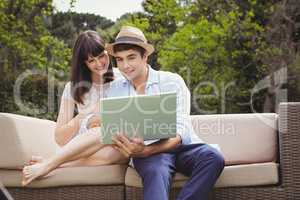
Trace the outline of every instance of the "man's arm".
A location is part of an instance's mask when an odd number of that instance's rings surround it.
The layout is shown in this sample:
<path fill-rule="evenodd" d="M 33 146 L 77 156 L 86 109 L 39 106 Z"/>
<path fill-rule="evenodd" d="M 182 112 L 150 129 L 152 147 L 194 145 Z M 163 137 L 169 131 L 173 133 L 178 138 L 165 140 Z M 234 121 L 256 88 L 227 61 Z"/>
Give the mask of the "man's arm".
<path fill-rule="evenodd" d="M 179 143 L 186 144 L 190 143 L 191 139 L 189 133 L 191 124 L 189 116 L 190 112 L 190 93 L 182 77 L 175 73 L 167 83 L 164 92 L 172 91 L 176 91 L 177 95 L 177 111 L 176 109 L 177 117 L 176 127 L 177 129 L 177 135 L 175 138 L 165 139 L 147 146 L 146 146 L 142 140 L 133 139 L 131 140 L 122 135 L 117 137 L 114 141 L 116 145 L 115 147 L 121 152 L 125 155 L 135 157 L 144 157 L 158 153 L 165 152 L 174 149 Z"/>
<path fill-rule="evenodd" d="M 179 145 L 180 143 L 181 145 L 181 137 L 178 135 L 175 136 L 177 137 L 166 139 L 160 140 L 160 141 L 147 146 L 145 148 L 144 153 L 143 151 L 142 155 L 150 156 L 151 155 L 160 153 L 169 151 L 173 149 Z"/>
<path fill-rule="evenodd" d="M 165 139 L 147 146 L 145 149 L 145 154 L 148 155 L 164 152 L 174 149 L 178 144 L 186 144 L 190 143 L 191 139 L 189 133 L 189 126 L 191 126 L 189 119 L 190 111 L 190 92 L 181 76 L 175 73 L 166 83 L 167 87 L 164 89 L 168 89 L 164 92 L 172 91 L 176 91 L 177 95 L 177 101 L 176 99 L 177 107 L 176 113 L 177 115 L 177 120 L 176 125 L 177 131 L 177 135 L 175 138 Z"/>
<path fill-rule="evenodd" d="M 190 133 L 191 122 L 190 119 L 191 100 L 191 96 L 190 92 L 181 76 L 177 74 L 175 74 L 170 84 L 177 94 L 177 108 L 176 112 L 177 116 L 177 123 L 176 129 L 177 127 L 177 133 L 181 136 L 182 142 L 182 144 L 187 144 L 191 142 Z"/>

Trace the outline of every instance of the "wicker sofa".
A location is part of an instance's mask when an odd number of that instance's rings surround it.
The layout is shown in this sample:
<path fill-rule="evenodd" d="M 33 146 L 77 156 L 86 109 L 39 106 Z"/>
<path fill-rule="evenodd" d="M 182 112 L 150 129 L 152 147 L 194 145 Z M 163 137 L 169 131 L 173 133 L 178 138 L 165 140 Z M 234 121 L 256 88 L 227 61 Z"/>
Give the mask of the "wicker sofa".
<path fill-rule="evenodd" d="M 300 133 L 300 103 L 281 103 L 277 113 L 213 115 L 191 116 L 195 132 L 208 143 L 218 144 L 225 158 L 226 166 L 211 193 L 210 199 L 275 199 L 295 200 L 300 199 L 300 155 L 299 151 Z M 91 167 L 60 168 L 51 173 L 45 178 L 35 181 L 26 188 L 21 187 L 21 168 L 29 159 L 31 155 L 41 155 L 45 157 L 51 156 L 58 150 L 54 141 L 53 134 L 55 123 L 51 121 L 0 112 L 0 130 L 1 134 L 0 147 L 0 181 L 4 184 L 15 199 L 111 199 L 115 200 L 132 199 L 142 199 L 142 181 L 134 169 L 125 165 L 118 165 Z M 174 199 L 188 178 L 177 172 L 174 177 L 169 199 Z"/>

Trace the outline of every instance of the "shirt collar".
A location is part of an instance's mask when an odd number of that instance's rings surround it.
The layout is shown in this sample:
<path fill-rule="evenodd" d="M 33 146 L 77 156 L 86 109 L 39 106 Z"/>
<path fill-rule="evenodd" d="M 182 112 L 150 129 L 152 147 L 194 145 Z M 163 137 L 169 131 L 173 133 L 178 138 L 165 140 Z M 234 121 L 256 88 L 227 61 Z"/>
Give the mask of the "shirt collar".
<path fill-rule="evenodd" d="M 147 65 L 149 71 L 148 73 L 147 86 L 150 85 L 157 83 L 159 83 L 159 76 L 158 71 L 154 70 L 150 65 Z M 126 85 L 130 83 L 124 76 L 124 79 L 122 81 L 123 85 Z"/>

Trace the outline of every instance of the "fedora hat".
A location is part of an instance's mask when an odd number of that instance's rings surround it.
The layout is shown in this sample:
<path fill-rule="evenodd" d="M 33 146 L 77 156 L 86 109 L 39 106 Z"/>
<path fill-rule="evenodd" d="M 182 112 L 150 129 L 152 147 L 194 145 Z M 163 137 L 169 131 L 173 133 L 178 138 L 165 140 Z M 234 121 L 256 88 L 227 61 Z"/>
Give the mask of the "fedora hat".
<path fill-rule="evenodd" d="M 141 30 L 135 27 L 127 26 L 123 26 L 118 34 L 115 39 L 115 42 L 106 45 L 106 49 L 110 55 L 115 56 L 114 51 L 113 49 L 115 45 L 120 44 L 131 44 L 139 46 L 145 49 L 146 51 L 146 55 L 149 55 L 153 53 L 154 51 L 154 47 L 150 44 L 148 43 L 146 38 Z"/>

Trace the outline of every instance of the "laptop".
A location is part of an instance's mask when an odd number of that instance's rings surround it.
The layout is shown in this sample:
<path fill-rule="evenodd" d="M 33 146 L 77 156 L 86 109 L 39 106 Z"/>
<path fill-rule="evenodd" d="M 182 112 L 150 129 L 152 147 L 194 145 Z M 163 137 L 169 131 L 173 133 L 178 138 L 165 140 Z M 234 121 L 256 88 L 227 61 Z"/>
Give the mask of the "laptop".
<path fill-rule="evenodd" d="M 152 95 L 124 96 L 120 97 L 105 98 L 100 100 L 101 133 L 102 133 L 104 144 L 112 144 L 112 136 L 119 133 L 124 133 L 128 138 L 136 137 L 140 137 L 144 139 L 144 141 L 150 140 L 170 138 L 176 136 L 176 110 L 177 106 L 176 101 L 176 95 L 175 91 L 170 93 L 164 93 Z"/>

